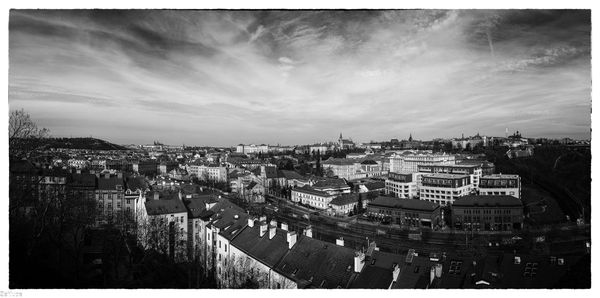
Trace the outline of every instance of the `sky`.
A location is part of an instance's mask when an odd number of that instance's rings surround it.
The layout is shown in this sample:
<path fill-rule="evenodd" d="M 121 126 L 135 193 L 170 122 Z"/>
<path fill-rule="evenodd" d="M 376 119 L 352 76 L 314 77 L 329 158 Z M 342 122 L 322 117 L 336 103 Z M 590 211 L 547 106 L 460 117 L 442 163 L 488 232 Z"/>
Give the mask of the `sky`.
<path fill-rule="evenodd" d="M 9 110 L 25 109 L 39 126 L 48 128 L 55 137 L 96 137 L 120 144 L 146 144 L 156 140 L 169 144 L 228 146 L 244 143 L 293 145 L 337 140 L 340 134 L 357 142 L 412 138 L 425 140 L 475 135 L 501 136 L 519 130 L 524 137 L 536 137 L 589 139 L 591 126 L 591 14 L 589 10 L 320 10 L 312 11 L 106 10 L 11 10 L 9 18 Z"/>

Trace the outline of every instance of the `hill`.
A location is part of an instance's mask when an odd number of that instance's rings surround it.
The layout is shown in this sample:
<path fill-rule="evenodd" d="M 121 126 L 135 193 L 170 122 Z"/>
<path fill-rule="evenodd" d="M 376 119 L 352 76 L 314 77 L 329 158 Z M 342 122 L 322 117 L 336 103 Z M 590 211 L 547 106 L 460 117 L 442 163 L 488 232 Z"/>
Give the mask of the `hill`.
<path fill-rule="evenodd" d="M 52 148 L 61 149 L 77 149 L 100 150 L 128 150 L 128 148 L 118 145 L 109 142 L 104 140 L 89 137 L 85 138 L 48 138 L 32 140 L 38 144 L 29 144 L 34 148 L 43 148 L 48 149 Z"/>

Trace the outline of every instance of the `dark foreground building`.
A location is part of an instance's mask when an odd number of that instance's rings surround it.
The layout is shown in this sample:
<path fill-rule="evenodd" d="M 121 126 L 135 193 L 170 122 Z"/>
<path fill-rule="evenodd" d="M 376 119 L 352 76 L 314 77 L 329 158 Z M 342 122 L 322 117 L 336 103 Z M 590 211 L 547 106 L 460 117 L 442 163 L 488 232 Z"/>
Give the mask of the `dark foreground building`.
<path fill-rule="evenodd" d="M 466 229 L 502 231 L 521 229 L 523 224 L 523 205 L 521 201 L 515 197 L 506 195 L 492 196 L 473 195 L 471 196 L 466 196 L 455 201 L 452 207 L 452 222 L 455 229 Z"/>

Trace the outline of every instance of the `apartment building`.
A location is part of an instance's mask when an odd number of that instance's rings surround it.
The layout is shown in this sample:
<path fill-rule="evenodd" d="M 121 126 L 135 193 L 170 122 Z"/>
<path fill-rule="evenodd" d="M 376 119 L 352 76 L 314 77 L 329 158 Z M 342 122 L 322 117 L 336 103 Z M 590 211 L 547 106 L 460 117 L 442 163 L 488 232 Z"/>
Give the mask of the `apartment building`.
<path fill-rule="evenodd" d="M 390 157 L 390 172 L 403 173 L 411 173 L 418 172 L 418 166 L 423 165 L 453 165 L 456 163 L 454 155 L 442 154 L 437 154 L 426 152 L 427 153 L 419 152 L 406 151 L 400 154 L 395 154 Z"/>
<path fill-rule="evenodd" d="M 469 194 L 473 188 L 470 182 L 471 181 L 471 177 L 467 175 L 451 174 L 438 173 L 434 174 L 424 174 L 421 179 L 421 184 L 419 195 L 421 200 L 423 200 L 436 203 L 442 206 L 450 205 L 457 199 Z"/>
<path fill-rule="evenodd" d="M 418 179 L 420 179 L 418 175 L 414 173 L 405 174 L 395 173 L 392 172 L 388 174 L 388 177 L 385 181 L 385 194 L 388 195 L 400 198 L 405 198 L 410 199 L 415 198 L 418 194 Z"/>
<path fill-rule="evenodd" d="M 509 195 L 514 197 L 520 200 L 521 194 L 521 181 L 519 176 L 513 174 L 509 175 L 505 174 L 495 174 L 491 175 L 488 175 L 481 177 L 479 185 L 479 195 Z"/>

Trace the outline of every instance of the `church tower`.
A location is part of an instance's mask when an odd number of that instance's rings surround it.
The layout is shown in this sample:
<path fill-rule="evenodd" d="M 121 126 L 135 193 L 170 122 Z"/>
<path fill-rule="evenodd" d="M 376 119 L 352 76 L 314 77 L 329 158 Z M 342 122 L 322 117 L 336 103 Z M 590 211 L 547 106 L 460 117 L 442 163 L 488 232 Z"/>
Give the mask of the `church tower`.
<path fill-rule="evenodd" d="M 408 141 L 411 142 L 413 141 L 412 134 L 413 133 L 410 133 Z"/>

